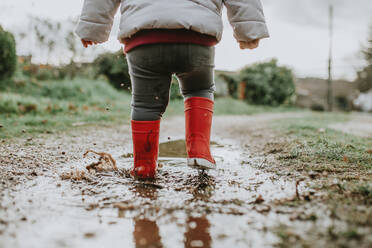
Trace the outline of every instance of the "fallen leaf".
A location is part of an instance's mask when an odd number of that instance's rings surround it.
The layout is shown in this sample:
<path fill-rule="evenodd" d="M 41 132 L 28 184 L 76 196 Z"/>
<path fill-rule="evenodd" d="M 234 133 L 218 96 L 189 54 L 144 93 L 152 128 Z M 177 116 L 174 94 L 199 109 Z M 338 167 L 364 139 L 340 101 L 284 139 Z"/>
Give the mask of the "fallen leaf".
<path fill-rule="evenodd" d="M 98 162 L 92 163 L 90 165 L 86 166 L 86 168 L 89 172 L 90 170 L 99 171 L 103 171 L 118 170 L 117 165 L 116 167 L 116 162 L 110 154 L 102 152 L 96 152 L 92 150 L 89 150 L 84 153 L 83 157 L 86 157 L 89 153 L 93 153 L 98 155 L 100 156 Z"/>
<path fill-rule="evenodd" d="M 345 155 L 343 158 L 343 159 L 345 162 L 349 162 L 349 158 Z"/>
<path fill-rule="evenodd" d="M 263 195 L 259 195 L 254 202 L 254 203 L 259 204 L 263 202 L 264 202 L 264 200 L 262 196 Z"/>
<path fill-rule="evenodd" d="M 68 108 L 70 111 L 76 111 L 77 110 L 77 106 L 73 105 L 75 104 L 69 103 Z"/>

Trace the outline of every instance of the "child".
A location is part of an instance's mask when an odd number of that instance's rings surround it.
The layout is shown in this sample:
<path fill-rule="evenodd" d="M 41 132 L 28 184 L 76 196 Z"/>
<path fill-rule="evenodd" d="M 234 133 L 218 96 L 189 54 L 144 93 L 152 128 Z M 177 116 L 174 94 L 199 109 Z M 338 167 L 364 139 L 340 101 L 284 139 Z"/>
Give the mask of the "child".
<path fill-rule="evenodd" d="M 85 0 L 79 23 L 76 32 L 85 47 L 107 41 L 111 30 L 115 13 L 121 4 L 121 17 L 119 39 L 125 46 L 124 51 L 127 55 L 132 87 L 132 105 L 131 122 L 133 143 L 134 165 L 132 175 L 142 178 L 153 178 L 156 173 L 158 152 L 160 120 L 168 105 L 171 80 L 173 73 L 177 76 L 184 99 L 186 128 L 187 165 L 201 169 L 213 169 L 216 164 L 210 152 L 210 133 L 212 120 L 214 100 L 214 46 L 220 41 L 223 27 L 221 16 L 222 6 L 226 6 L 229 21 L 234 31 L 234 36 L 240 45 L 240 49 L 253 49 L 258 47 L 260 39 L 269 37 L 260 0 Z"/>

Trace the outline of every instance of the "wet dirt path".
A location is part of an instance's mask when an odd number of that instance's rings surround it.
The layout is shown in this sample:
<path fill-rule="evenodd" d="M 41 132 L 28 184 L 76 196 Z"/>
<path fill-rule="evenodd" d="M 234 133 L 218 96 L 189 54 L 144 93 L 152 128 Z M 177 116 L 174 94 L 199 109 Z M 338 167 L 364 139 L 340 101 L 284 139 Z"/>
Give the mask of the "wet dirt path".
<path fill-rule="evenodd" d="M 0 143 L 1 182 L 0 209 L 0 247 L 229 247 L 271 247 L 278 241 L 278 237 L 271 231 L 280 222 L 286 222 L 291 217 L 285 207 L 277 207 L 275 202 L 296 197 L 296 179 L 264 171 L 264 167 L 276 162 L 273 158 L 260 151 L 263 145 L 275 137 L 264 125 L 277 119 L 302 115 L 297 113 L 286 114 L 268 114 L 249 117 L 216 117 L 214 121 L 212 150 L 218 164 L 217 170 L 204 173 L 188 168 L 184 157 L 184 126 L 182 117 L 163 120 L 161 133 L 160 166 L 157 180 L 148 182 L 136 181 L 129 176 L 128 171 L 132 167 L 130 131 L 129 126 L 92 128 L 76 130 L 66 133 Z M 62 176 L 67 172 L 84 171 L 86 165 L 97 160 L 97 156 L 81 157 L 87 149 L 111 153 L 116 160 L 119 170 L 84 174 L 81 178 L 67 179 Z M 297 184 L 298 194 L 305 194 L 308 190 L 306 184 Z"/>

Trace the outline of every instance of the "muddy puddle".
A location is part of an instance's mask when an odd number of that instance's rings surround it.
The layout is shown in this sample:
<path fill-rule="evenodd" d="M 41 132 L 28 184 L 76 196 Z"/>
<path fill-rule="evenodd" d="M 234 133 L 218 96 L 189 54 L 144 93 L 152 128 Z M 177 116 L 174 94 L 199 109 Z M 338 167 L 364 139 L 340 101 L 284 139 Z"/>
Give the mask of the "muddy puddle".
<path fill-rule="evenodd" d="M 263 167 L 270 163 L 265 156 L 250 151 L 249 147 L 230 137 L 228 133 L 216 132 L 213 136 L 212 151 L 218 165 L 216 170 L 202 172 L 187 167 L 186 162 L 185 142 L 182 138 L 182 119 L 173 121 L 164 122 L 161 139 L 158 176 L 153 181 L 138 181 L 131 178 L 129 174 L 133 159 L 131 154 L 130 135 L 127 126 L 113 133 L 111 129 L 98 131 L 93 135 L 86 133 L 64 137 L 53 137 L 46 141 L 34 140 L 36 150 L 51 151 L 47 154 L 35 156 L 35 163 L 41 163 L 33 176 L 24 176 L 17 183 L 9 184 L 1 193 L 0 218 L 0 247 L 193 247 L 270 247 L 278 242 L 278 236 L 271 230 L 283 222 L 288 224 L 291 211 L 282 206 L 279 210 L 275 205 L 276 201 L 296 197 L 296 181 L 283 176 L 264 172 Z M 83 158 L 83 153 L 92 148 L 97 152 L 109 152 L 116 161 L 117 169 L 100 171 L 88 172 L 85 166 L 96 163 L 100 156 L 92 154 Z M 2 152 L 8 152 L 7 157 L 13 156 L 16 162 L 21 155 L 25 157 L 15 164 L 28 166 L 29 156 L 35 151 L 20 150 L 15 154 L 16 147 L 3 147 Z M 85 171 L 85 177 L 66 177 L 60 176 L 75 171 Z M 297 193 L 304 194 L 308 191 L 306 183 L 297 183 Z M 44 157 L 51 158 L 50 164 L 42 163 Z M 58 159 L 62 153 L 65 159 Z M 241 122 L 242 126 L 246 126 L 246 122 Z"/>
<path fill-rule="evenodd" d="M 185 141 L 180 139 L 163 142 L 160 146 L 160 166 L 157 179 L 152 181 L 137 181 L 131 178 L 128 172 L 132 165 L 132 157 L 127 154 L 113 153 L 118 170 L 87 174 L 88 178 L 62 180 L 60 175 L 66 172 L 66 167 L 60 167 L 55 171 L 18 185 L 15 189 L 5 193 L 13 196 L 3 198 L 2 206 L 8 211 L 2 211 L 1 218 L 6 225 L 1 231 L 0 247 L 225 247 L 229 245 L 236 247 L 261 247 L 272 244 L 277 240 L 276 236 L 269 232 L 263 231 L 277 222 L 280 216 L 271 210 L 271 204 L 274 200 L 293 196 L 296 191 L 294 182 L 279 178 L 274 175 L 261 172 L 259 168 L 263 162 L 263 158 L 253 156 L 231 140 L 224 139 L 213 141 L 212 150 L 218 165 L 216 170 L 203 172 L 188 168 L 186 164 Z M 96 158 L 92 157 L 73 161 L 68 170 L 81 170 Z"/>

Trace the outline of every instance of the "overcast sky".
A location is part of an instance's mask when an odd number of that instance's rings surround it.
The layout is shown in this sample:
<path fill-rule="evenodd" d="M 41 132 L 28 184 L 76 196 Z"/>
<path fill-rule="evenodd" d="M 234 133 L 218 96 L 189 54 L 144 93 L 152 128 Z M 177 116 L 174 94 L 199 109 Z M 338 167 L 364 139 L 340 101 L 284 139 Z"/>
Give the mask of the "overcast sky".
<path fill-rule="evenodd" d="M 326 78 L 327 74 L 328 44 L 328 4 L 333 2 L 335 15 L 334 48 L 334 77 L 354 79 L 356 70 L 364 64 L 359 52 L 362 45 L 366 43 L 368 37 L 369 27 L 372 22 L 372 0 L 262 0 L 264 6 L 271 37 L 262 42 L 260 48 L 254 51 L 246 50 L 240 50 L 232 35 L 232 30 L 227 21 L 226 14 L 224 14 L 225 31 L 221 43 L 217 45 L 216 64 L 216 69 L 236 70 L 247 64 L 268 60 L 274 57 L 278 58 L 280 63 L 292 67 L 298 76 L 314 76 Z M 61 20 L 79 15 L 83 0 L 65 0 L 61 1 L 51 0 L 0 0 L 0 24 L 9 29 L 13 29 L 26 21 L 27 15 L 31 15 Z M 118 17 L 109 42 L 104 45 L 107 49 L 116 50 L 121 46 L 116 39 L 118 24 Z"/>

